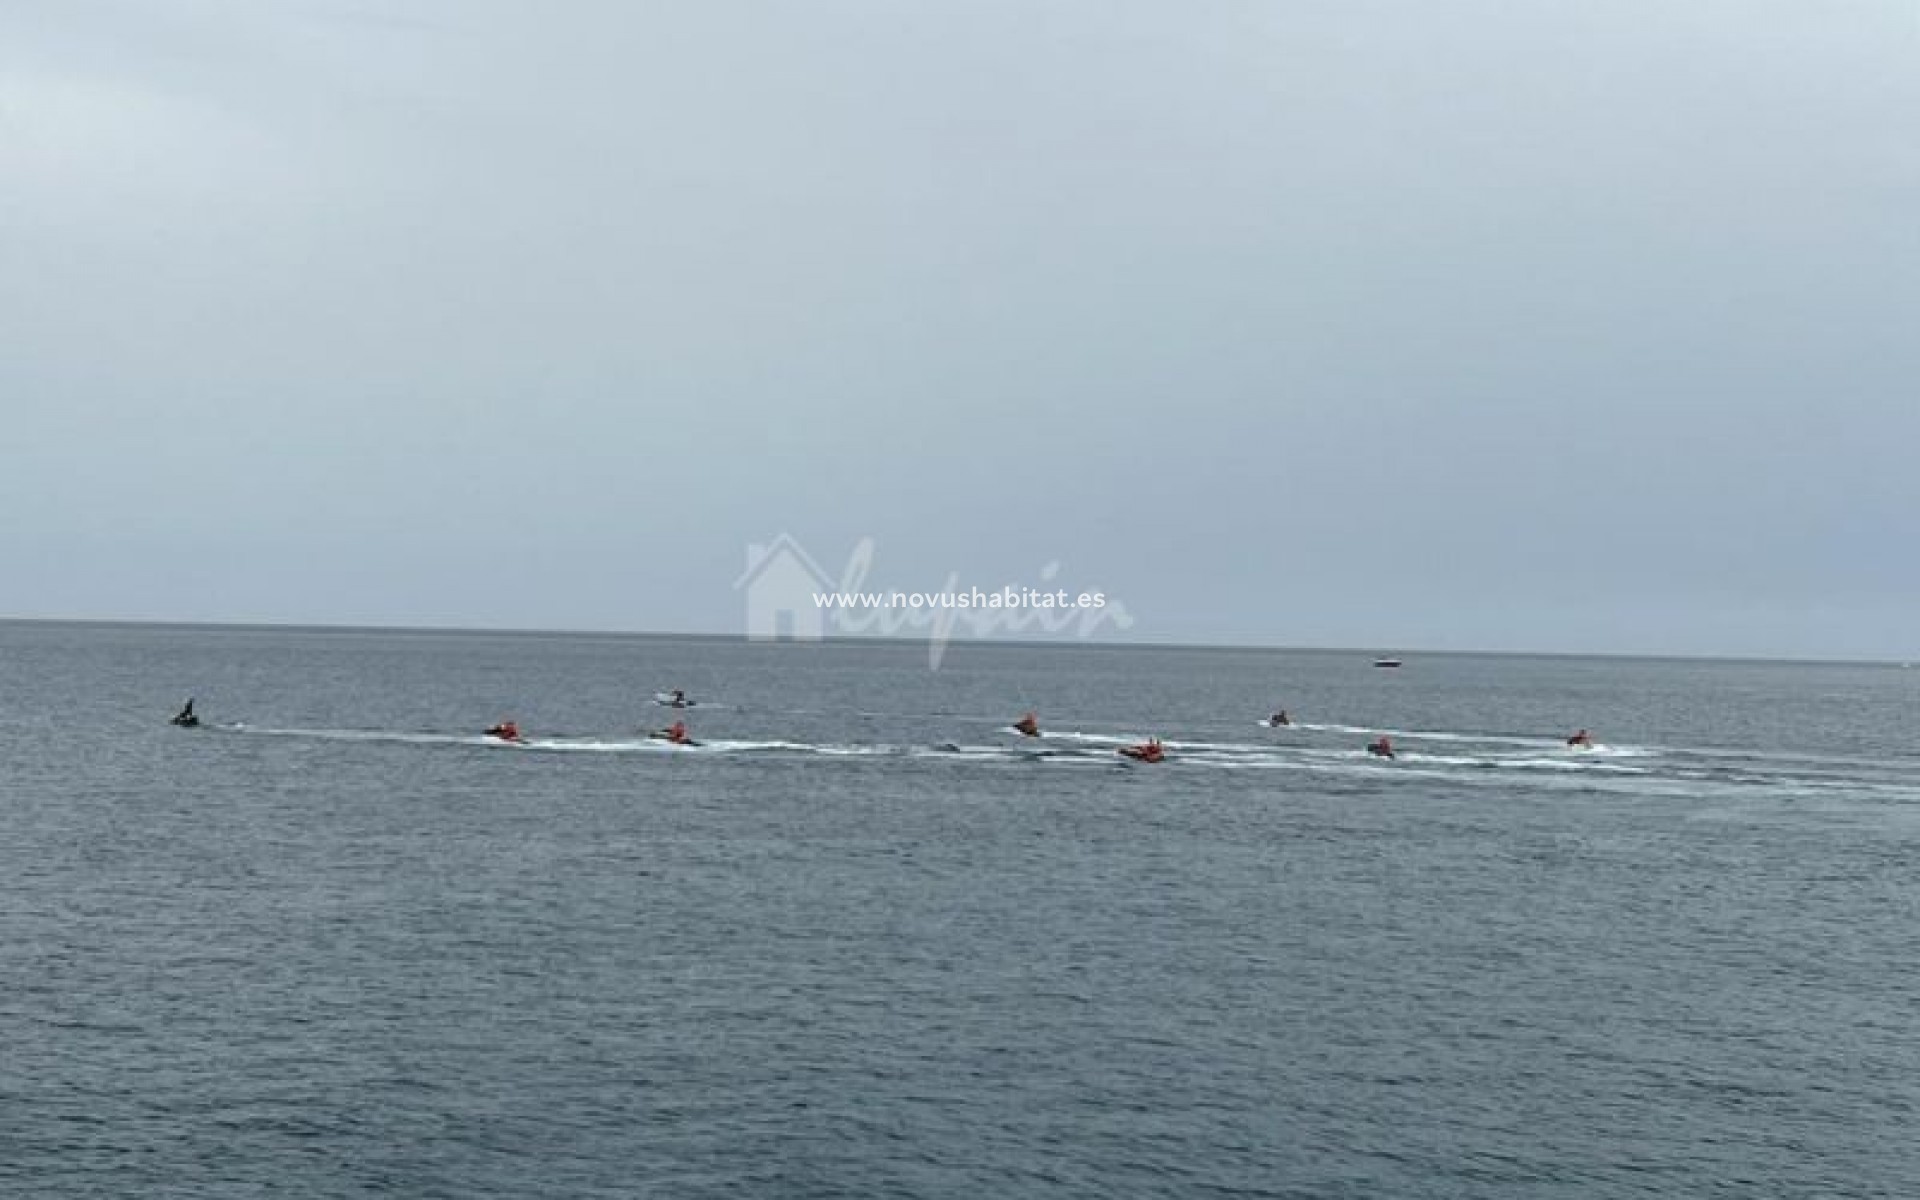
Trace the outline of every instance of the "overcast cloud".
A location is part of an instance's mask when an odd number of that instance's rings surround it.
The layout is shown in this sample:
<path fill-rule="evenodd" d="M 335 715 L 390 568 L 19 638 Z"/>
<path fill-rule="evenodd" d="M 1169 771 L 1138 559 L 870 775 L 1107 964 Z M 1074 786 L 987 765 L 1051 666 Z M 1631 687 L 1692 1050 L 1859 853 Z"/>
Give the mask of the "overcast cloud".
<path fill-rule="evenodd" d="M 1920 8 L 1887 2 L 1335 3 L 949 3 L 65 2 L 0 4 L 0 615 L 738 631 L 744 546 L 787 530 L 833 570 L 865 535 L 876 539 L 876 583 L 1037 584 L 1043 565 L 1125 601 L 1137 640 L 1920 658 Z"/>

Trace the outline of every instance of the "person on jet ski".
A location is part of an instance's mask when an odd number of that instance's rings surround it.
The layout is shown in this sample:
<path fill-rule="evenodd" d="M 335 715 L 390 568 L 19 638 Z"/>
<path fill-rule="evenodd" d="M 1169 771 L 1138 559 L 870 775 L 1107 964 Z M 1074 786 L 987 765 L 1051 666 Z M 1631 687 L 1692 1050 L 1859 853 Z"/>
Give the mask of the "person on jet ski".
<path fill-rule="evenodd" d="M 194 710 L 194 700 L 190 697 L 180 712 L 170 719 L 170 724 L 178 727 L 189 728 L 199 727 L 200 722 Z"/>
<path fill-rule="evenodd" d="M 687 745 L 692 744 L 685 721 L 677 720 L 669 727 L 654 734 L 655 738 L 679 745 Z"/>
<path fill-rule="evenodd" d="M 1037 723 L 1037 718 L 1035 712 L 1029 711 L 1013 724 L 1012 728 L 1027 737 L 1034 738 L 1040 736 L 1040 730 Z"/>
<path fill-rule="evenodd" d="M 1571 748 L 1591 749 L 1593 745 L 1593 740 L 1588 730 L 1582 728 L 1566 739 L 1566 744 Z"/>
<path fill-rule="evenodd" d="M 1391 759 L 1396 757 L 1390 738 L 1382 734 L 1377 740 L 1368 744 L 1366 748 L 1368 753 L 1376 757 Z"/>
<path fill-rule="evenodd" d="M 1141 762 L 1156 763 L 1163 761 L 1164 753 L 1160 740 L 1156 737 L 1150 737 L 1146 742 L 1119 748 L 1118 754 Z"/>
<path fill-rule="evenodd" d="M 486 735 L 505 741 L 521 741 L 521 735 L 516 722 L 508 720 L 496 724 L 485 731 Z"/>
<path fill-rule="evenodd" d="M 1292 724 L 1288 711 L 1283 709 L 1276 712 L 1270 719 L 1269 724 L 1273 727 L 1291 726 Z"/>

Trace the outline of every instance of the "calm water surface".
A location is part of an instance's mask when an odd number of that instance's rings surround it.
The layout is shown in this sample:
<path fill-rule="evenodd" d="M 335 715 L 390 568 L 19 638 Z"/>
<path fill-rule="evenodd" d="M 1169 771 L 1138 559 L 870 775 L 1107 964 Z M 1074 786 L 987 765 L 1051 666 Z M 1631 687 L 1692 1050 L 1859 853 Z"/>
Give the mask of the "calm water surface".
<path fill-rule="evenodd" d="M 1912 1197 L 1920 1194 L 1920 669 L 1432 655 L 1380 672 L 1362 654 L 956 645 L 938 673 L 914 645 L 771 646 L 679 639 L 0 625 L 0 1194 L 25 1197 L 684 1196 Z M 639 734 L 672 718 L 649 697 L 673 686 L 703 701 L 686 715 L 703 746 L 676 750 Z M 1112 748 L 1147 733 L 1169 739 L 1170 762 L 1130 768 Z M 164 718 L 191 692 L 210 727 L 175 731 Z M 490 744 L 473 731 L 515 717 L 531 744 Z M 1026 742 L 1004 726 L 1030 708 L 1049 734 Z M 1380 763 L 1359 747 L 1389 731 L 1403 755 Z M 1255 720 L 1284 705 L 1300 725 L 1271 731 Z M 1570 751 L 1563 735 L 1584 725 L 1601 745 Z"/>

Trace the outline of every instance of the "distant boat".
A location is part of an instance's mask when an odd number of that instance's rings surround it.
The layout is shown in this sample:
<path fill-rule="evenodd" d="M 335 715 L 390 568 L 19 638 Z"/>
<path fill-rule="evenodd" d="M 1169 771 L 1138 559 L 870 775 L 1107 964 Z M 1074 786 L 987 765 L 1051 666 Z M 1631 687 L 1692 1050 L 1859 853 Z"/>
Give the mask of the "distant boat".
<path fill-rule="evenodd" d="M 1398 668 L 1402 666 L 1402 660 L 1395 658 L 1376 658 L 1372 664 L 1377 668 Z"/>

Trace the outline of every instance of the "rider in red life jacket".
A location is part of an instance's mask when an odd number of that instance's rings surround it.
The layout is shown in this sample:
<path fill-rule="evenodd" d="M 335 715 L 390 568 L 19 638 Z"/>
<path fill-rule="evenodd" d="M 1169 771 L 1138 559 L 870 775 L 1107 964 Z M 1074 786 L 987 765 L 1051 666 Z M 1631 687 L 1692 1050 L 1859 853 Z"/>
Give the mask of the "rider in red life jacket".
<path fill-rule="evenodd" d="M 1139 761 L 1151 763 L 1161 762 L 1165 756 L 1162 745 L 1157 737 L 1151 737 L 1146 742 L 1130 746 L 1120 748 L 1118 753 L 1124 756 Z"/>

